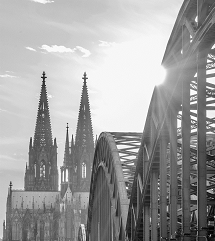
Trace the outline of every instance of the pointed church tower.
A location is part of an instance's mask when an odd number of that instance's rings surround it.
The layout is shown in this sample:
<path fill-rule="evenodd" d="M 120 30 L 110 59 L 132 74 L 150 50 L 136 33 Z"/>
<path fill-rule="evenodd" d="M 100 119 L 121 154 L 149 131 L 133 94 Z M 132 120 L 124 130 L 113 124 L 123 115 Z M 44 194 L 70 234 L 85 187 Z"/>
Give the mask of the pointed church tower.
<path fill-rule="evenodd" d="M 6 240 L 12 240 L 12 222 L 11 218 L 12 210 L 12 182 L 10 181 L 8 192 L 6 207 L 6 223 L 7 227 L 5 235 L 6 235 Z"/>
<path fill-rule="evenodd" d="M 83 85 L 81 98 L 79 112 L 77 127 L 76 133 L 75 146 L 75 165 L 77 169 L 77 182 L 76 191 L 85 191 L 83 192 L 89 191 L 90 187 L 91 170 L 92 166 L 94 150 L 94 146 L 93 133 L 91 117 L 90 106 L 89 102 L 87 84 L 86 80 L 88 79 L 85 71 L 83 78 L 82 79 L 84 80 Z"/>
<path fill-rule="evenodd" d="M 25 191 L 58 191 L 58 181 L 57 158 L 57 149 L 56 138 L 53 145 L 50 116 L 45 80 L 47 77 L 43 71 L 42 77 L 42 83 L 39 104 L 37 116 L 35 132 L 34 137 L 34 141 L 32 144 L 32 138 L 30 138 L 29 151 L 29 162 L 27 167 L 26 165 L 25 180 Z"/>
<path fill-rule="evenodd" d="M 73 185 L 72 187 L 73 181 L 73 171 L 72 171 L 74 168 L 73 162 L 74 156 L 72 152 L 72 146 L 70 148 L 69 141 L 69 133 L 68 128 L 69 130 L 68 123 L 67 123 L 66 139 L 65 146 L 64 159 L 63 166 L 61 166 L 61 197 L 63 197 L 68 187 L 71 189 L 69 190 L 73 190 Z M 71 143 L 71 145 L 74 145 L 74 144 Z M 73 140 L 72 141 L 73 143 Z"/>

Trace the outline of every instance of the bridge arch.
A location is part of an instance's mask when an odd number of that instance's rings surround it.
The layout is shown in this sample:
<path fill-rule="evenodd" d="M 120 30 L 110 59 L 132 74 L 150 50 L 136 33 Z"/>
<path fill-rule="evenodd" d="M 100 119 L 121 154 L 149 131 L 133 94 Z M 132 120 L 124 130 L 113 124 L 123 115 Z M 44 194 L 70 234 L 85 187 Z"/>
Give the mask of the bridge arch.
<path fill-rule="evenodd" d="M 212 239 L 215 219 L 215 194 L 213 183 L 215 183 L 215 120 L 214 116 L 215 108 L 215 2 L 210 0 L 185 0 L 180 10 L 171 35 L 169 39 L 162 63 L 167 70 L 167 76 L 165 82 L 160 86 L 156 87 L 152 96 L 145 124 L 137 165 L 129 206 L 126 234 L 127 240 L 202 240 Z"/>
<path fill-rule="evenodd" d="M 125 231 L 127 215 L 129 203 L 129 195 L 131 188 L 133 173 L 135 169 L 136 159 L 136 153 L 139 147 L 141 134 L 135 133 L 110 133 L 102 132 L 100 135 L 96 145 L 92 170 L 89 204 L 88 211 L 87 232 L 88 240 L 93 241 L 97 241 L 102 240 L 102 241 L 125 240 Z M 128 147 L 132 142 L 132 146 Z"/>

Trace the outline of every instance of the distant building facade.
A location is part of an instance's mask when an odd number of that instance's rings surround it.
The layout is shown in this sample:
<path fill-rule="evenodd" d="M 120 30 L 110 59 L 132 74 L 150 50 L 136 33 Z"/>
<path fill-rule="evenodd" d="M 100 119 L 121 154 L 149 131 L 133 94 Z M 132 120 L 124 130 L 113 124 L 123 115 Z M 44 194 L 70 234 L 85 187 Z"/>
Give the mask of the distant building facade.
<path fill-rule="evenodd" d="M 6 208 L 6 222 L 3 223 L 3 240 L 8 241 L 22 240 L 23 241 L 33 240 L 38 241 L 52 241 L 56 240 L 69 241 L 73 241 L 77 240 L 79 226 L 86 223 L 87 208 L 88 204 L 91 173 L 94 149 L 93 135 L 90 108 L 86 81 L 87 77 L 85 72 L 83 78 L 84 82 L 82 91 L 75 142 L 72 135 L 71 143 L 69 140 L 69 128 L 67 124 L 65 150 L 63 166 L 60 168 L 61 172 L 60 192 L 58 188 L 57 144 L 56 137 L 53 142 L 46 86 L 46 78 L 44 71 L 42 77 L 42 84 L 38 109 L 34 139 L 30 138 L 29 149 L 29 159 L 26 165 L 24 184 L 24 190 L 13 190 L 11 182 L 9 187 Z"/>

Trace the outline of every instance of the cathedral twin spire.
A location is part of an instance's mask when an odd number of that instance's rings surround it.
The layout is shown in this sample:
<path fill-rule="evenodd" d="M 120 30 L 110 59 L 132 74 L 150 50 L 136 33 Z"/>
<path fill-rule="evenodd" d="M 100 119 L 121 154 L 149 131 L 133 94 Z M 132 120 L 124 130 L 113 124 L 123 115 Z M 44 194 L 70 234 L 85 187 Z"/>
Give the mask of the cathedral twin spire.
<path fill-rule="evenodd" d="M 52 137 L 51 125 L 50 118 L 48 100 L 46 86 L 45 79 L 47 78 L 45 74 L 45 72 L 43 72 L 42 77 L 42 83 L 40 97 L 39 103 L 38 110 L 36 125 L 34 137 L 34 146 L 38 148 L 41 147 L 49 147 L 53 144 Z"/>
<path fill-rule="evenodd" d="M 68 125 L 67 126 L 65 149 L 64 158 L 64 163 L 61 168 L 62 176 L 63 176 L 62 180 L 63 184 L 61 186 L 65 191 L 66 179 L 71 183 L 71 179 L 75 181 L 75 184 L 71 185 L 71 190 L 77 190 L 77 186 L 78 187 L 83 190 L 82 186 L 85 186 L 84 189 L 90 189 L 85 185 L 89 186 L 91 171 L 92 162 L 92 158 L 94 150 L 93 131 L 92 126 L 91 115 L 89 101 L 87 85 L 87 76 L 85 71 L 83 78 L 83 84 L 80 104 L 79 111 L 77 127 L 76 131 L 75 144 L 72 136 L 71 146 L 69 148 Z M 68 171 L 68 178 L 64 178 L 67 174 Z M 84 183 L 85 182 L 88 184 L 84 185 Z"/>
<path fill-rule="evenodd" d="M 75 145 L 74 143 L 73 136 L 72 134 L 71 148 L 71 152 L 74 150 L 75 146 L 78 147 L 82 147 L 82 149 L 87 148 L 93 147 L 94 146 L 93 141 L 93 131 L 91 117 L 90 107 L 88 93 L 87 82 L 86 82 L 88 78 L 87 77 L 86 72 L 84 72 L 84 76 L 81 78 L 84 80 L 82 90 L 80 105 L 79 110 L 78 120 L 76 132 Z M 68 161 L 69 151 L 69 135 L 68 131 L 69 127 L 67 122 L 66 133 L 66 139 L 65 146 L 64 161 L 65 165 Z"/>
<path fill-rule="evenodd" d="M 33 144 L 30 138 L 29 151 L 29 162 L 26 167 L 25 182 L 25 190 L 58 190 L 57 151 L 56 138 L 53 145 L 51 125 L 46 84 L 46 76 L 44 71 L 42 77 L 42 83 L 39 102 Z M 75 184 L 71 186 L 71 190 L 75 188 L 75 186 L 83 187 L 85 189 L 90 189 L 85 184 L 89 185 L 94 148 L 93 133 L 90 109 L 87 85 L 87 76 L 85 72 L 83 78 L 83 84 L 77 125 L 75 143 L 73 137 L 70 146 L 69 139 L 69 128 L 67 123 L 66 132 L 66 139 L 63 165 L 61 168 L 61 183 L 65 186 L 74 182 Z"/>
<path fill-rule="evenodd" d="M 76 133 L 75 145 L 82 149 L 87 148 L 88 150 L 93 147 L 94 143 L 93 142 L 93 133 L 90 108 L 88 93 L 88 90 L 86 82 L 87 78 L 88 79 L 85 71 L 83 78 L 82 78 L 84 81 L 82 89 L 82 92 L 80 104 L 79 113 L 77 126 Z"/>
<path fill-rule="evenodd" d="M 53 145 L 51 125 L 49 110 L 48 99 L 45 80 L 47 78 L 44 71 L 42 77 L 42 84 L 41 89 L 38 109 L 34 137 L 34 141 L 32 145 L 32 138 L 30 139 L 29 150 L 29 162 L 26 166 L 25 179 L 25 191 L 58 191 L 58 181 L 57 158 L 57 149 L 56 138 Z"/>
<path fill-rule="evenodd" d="M 45 81 L 46 76 L 44 71 L 41 78 L 43 79 L 42 84 L 39 103 L 38 110 L 36 125 L 34 137 L 34 146 L 40 147 L 45 146 L 49 146 L 53 144 L 52 138 L 52 134 L 50 117 L 47 93 Z M 83 78 L 84 81 L 83 85 L 79 111 L 78 122 L 77 126 L 75 143 L 84 147 L 86 145 L 86 141 L 93 141 L 93 133 L 91 117 L 89 101 L 87 85 L 86 80 L 88 79 L 85 71 Z M 68 145 L 69 141 L 68 132 L 68 123 L 67 126 L 67 132 L 66 137 L 67 153 L 68 151 Z"/>

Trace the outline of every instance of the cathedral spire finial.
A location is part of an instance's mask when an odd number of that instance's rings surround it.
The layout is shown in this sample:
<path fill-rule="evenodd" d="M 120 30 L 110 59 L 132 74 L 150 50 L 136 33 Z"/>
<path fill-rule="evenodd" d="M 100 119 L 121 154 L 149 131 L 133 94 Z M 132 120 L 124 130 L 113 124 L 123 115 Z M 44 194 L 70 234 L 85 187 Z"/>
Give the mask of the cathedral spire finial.
<path fill-rule="evenodd" d="M 12 189 L 12 185 L 13 187 L 11 180 L 9 186 L 11 192 Z"/>
<path fill-rule="evenodd" d="M 66 137 L 65 148 L 64 159 L 64 163 L 67 165 L 69 161 L 70 157 L 69 159 L 69 133 L 68 129 L 69 129 L 68 123 L 67 122 L 66 131 Z"/>
<path fill-rule="evenodd" d="M 67 122 L 66 130 L 67 128 L 66 135 L 66 147 L 68 150 L 67 151 L 69 152 L 69 127 Z"/>
<path fill-rule="evenodd" d="M 86 81 L 88 78 L 86 72 L 84 72 L 84 74 L 82 78 L 84 81 L 85 86 L 86 85 Z"/>
<path fill-rule="evenodd" d="M 45 82 L 46 77 L 47 78 L 44 70 L 41 77 L 43 80 L 43 85 Z"/>

